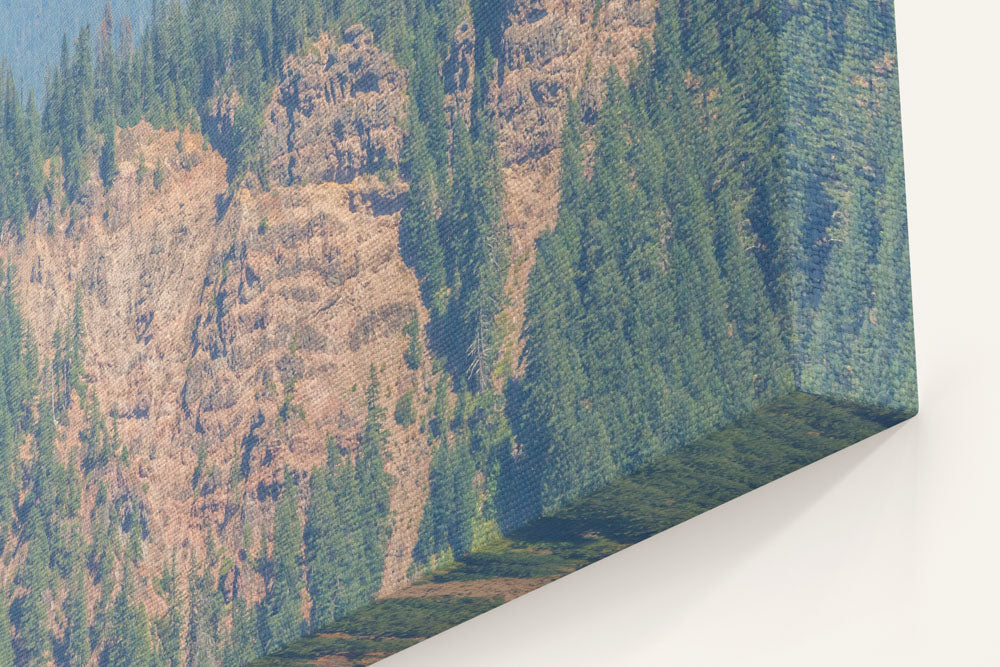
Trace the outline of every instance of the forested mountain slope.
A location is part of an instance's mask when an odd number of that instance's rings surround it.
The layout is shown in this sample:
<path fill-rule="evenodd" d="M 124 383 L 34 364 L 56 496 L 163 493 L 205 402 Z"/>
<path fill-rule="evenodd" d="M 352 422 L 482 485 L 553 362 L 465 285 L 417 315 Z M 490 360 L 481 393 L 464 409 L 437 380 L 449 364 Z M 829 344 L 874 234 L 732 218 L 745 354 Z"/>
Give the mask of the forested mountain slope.
<path fill-rule="evenodd" d="M 795 389 L 895 409 L 914 409 L 916 396 L 893 22 L 890 5 L 862 2 L 807 3 L 802 6 L 751 8 L 743 3 L 688 3 L 663 1 L 652 47 L 625 81 L 611 71 L 608 97 L 597 116 L 591 178 L 585 178 L 578 108 L 571 104 L 564 141 L 559 222 L 552 234 L 543 235 L 527 299 L 526 416 L 520 440 L 537 448 L 542 508 L 550 508 L 662 453 L 733 421 L 766 399 Z"/>
<path fill-rule="evenodd" d="M 0 635 L 0 663 L 15 655 L 17 664 L 240 664 L 333 621 L 443 563 L 796 389 L 904 411 L 915 408 L 901 165 L 890 7 L 878 0 L 829 0 L 764 7 L 736 0 L 515 0 L 501 7 L 485 0 L 296 1 L 194 0 L 166 5 L 136 41 L 96 39 L 86 30 L 62 51 L 46 98 L 31 97 L 6 74 L 0 82 L 0 212 L 5 279 L 0 325 L 0 551 L 12 636 Z"/>

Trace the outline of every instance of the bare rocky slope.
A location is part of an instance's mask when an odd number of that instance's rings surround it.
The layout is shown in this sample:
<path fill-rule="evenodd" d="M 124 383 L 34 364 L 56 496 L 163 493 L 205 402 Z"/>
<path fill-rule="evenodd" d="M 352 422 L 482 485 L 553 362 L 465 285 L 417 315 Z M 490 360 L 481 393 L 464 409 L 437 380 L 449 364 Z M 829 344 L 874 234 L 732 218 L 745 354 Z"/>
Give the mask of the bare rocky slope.
<path fill-rule="evenodd" d="M 233 556 L 225 594 L 260 598 L 264 586 L 247 561 L 268 536 L 277 490 L 286 467 L 302 481 L 325 460 L 329 436 L 348 449 L 354 447 L 365 414 L 364 391 L 371 363 L 380 371 L 385 407 L 412 388 L 420 415 L 427 413 L 435 381 L 428 363 L 410 371 L 402 357 L 408 343 L 402 331 L 414 312 L 426 323 L 416 278 L 399 255 L 398 223 L 408 195 L 406 183 L 383 172 L 399 162 L 407 103 L 406 76 L 362 28 L 351 28 L 340 41 L 324 36 L 286 63 L 283 76 L 267 109 L 264 148 L 272 188 L 229 188 L 225 161 L 197 134 L 158 131 L 145 124 L 118 132 L 120 175 L 107 193 L 93 174 L 82 215 L 40 210 L 23 241 L 5 240 L 0 255 L 18 266 L 21 302 L 43 357 L 51 358 L 53 333 L 70 320 L 76 288 L 81 288 L 86 327 L 86 378 L 131 453 L 129 465 L 120 467 L 112 492 L 140 498 L 149 529 L 143 573 L 153 614 L 160 611 L 150 578 L 172 559 L 184 568 L 191 557 L 203 558 L 207 534 Z M 583 0 L 515 0 L 510 7 L 493 94 L 507 191 L 505 212 L 514 250 L 510 282 L 508 354 L 517 363 L 524 294 L 537 235 L 554 225 L 558 193 L 559 139 L 567 94 L 579 94 L 586 110 L 597 109 L 609 65 L 625 70 L 653 29 L 656 0 L 607 0 L 594 17 L 594 3 Z M 406 581 L 426 493 L 430 452 L 418 424 L 402 429 L 390 419 L 386 462 L 392 481 L 393 525 L 382 592 L 398 590 Z M 467 114 L 472 84 L 473 29 L 468 21 L 459 26 L 443 72 L 452 114 Z M 76 445 L 83 414 L 75 407 L 60 442 L 67 451 Z M 164 180 L 156 187 L 151 173 L 161 163 Z M 197 489 L 192 483 L 201 450 L 203 459 Z M 231 485 L 235 466 L 246 479 Z"/>

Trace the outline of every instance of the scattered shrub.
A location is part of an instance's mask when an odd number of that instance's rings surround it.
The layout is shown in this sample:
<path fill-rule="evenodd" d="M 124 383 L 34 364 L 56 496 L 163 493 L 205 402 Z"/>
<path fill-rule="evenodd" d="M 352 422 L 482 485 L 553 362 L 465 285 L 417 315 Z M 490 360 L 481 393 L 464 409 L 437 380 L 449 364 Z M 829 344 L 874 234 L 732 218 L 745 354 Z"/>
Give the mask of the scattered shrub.
<path fill-rule="evenodd" d="M 396 403 L 394 414 L 395 421 L 401 426 L 408 427 L 416 422 L 416 411 L 414 405 L 414 390 L 411 389 L 400 396 Z"/>

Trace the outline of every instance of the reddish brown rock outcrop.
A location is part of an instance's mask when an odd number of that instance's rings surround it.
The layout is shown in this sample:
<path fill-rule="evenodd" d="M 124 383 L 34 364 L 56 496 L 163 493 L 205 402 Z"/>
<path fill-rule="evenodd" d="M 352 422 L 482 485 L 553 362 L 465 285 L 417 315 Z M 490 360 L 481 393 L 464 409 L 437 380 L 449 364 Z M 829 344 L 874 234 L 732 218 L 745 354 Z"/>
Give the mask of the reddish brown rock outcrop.
<path fill-rule="evenodd" d="M 107 415 L 116 415 L 118 432 L 130 455 L 107 474 L 113 495 L 137 498 L 149 532 L 141 580 L 149 584 L 165 563 L 203 562 L 208 538 L 233 558 L 223 594 L 260 598 L 264 586 L 251 563 L 270 530 L 275 498 L 286 466 L 304 484 L 313 467 L 324 462 L 331 435 L 352 452 L 365 413 L 364 392 L 370 363 L 379 369 L 387 409 L 404 392 L 415 389 L 417 407 L 426 413 L 435 381 L 428 364 L 412 372 L 402 358 L 408 343 L 401 330 L 414 311 L 426 323 L 415 277 L 399 256 L 398 225 L 408 185 L 375 174 L 400 162 L 407 97 L 406 74 L 372 43 L 370 33 L 356 27 L 346 31 L 342 45 L 325 36 L 288 61 L 265 118 L 265 162 L 273 189 L 240 188 L 232 195 L 225 161 L 196 134 L 157 131 L 144 124 L 119 133 L 120 176 L 107 193 L 93 177 L 84 205 L 71 212 L 43 211 L 23 240 L 5 239 L 0 255 L 18 266 L 22 305 L 43 359 L 52 357 L 52 333 L 70 321 L 76 289 L 80 286 L 86 326 L 86 379 Z M 523 313 L 523 297 L 537 236 L 556 222 L 559 146 L 566 96 L 579 93 L 588 109 L 598 106 L 608 65 L 625 69 L 652 30 L 655 0 L 606 0 L 597 16 L 585 0 L 512 0 L 492 99 L 506 178 L 505 214 L 515 250 L 508 290 L 509 353 L 516 356 Z M 385 461 L 393 482 L 391 504 L 394 520 L 382 592 L 393 591 L 405 581 L 427 491 L 430 451 L 418 424 L 404 428 L 391 423 Z M 459 26 L 443 71 L 450 116 L 468 118 L 474 75 L 474 30 L 470 21 Z M 84 414 L 75 406 L 60 433 L 64 454 L 77 445 Z M 235 101 L 219 98 L 216 131 L 227 132 Z M 152 170 L 158 162 L 163 168 L 163 184 L 154 188 Z M 163 610 L 150 586 L 147 597 L 154 614 Z M 96 149 L 89 165 L 96 175 Z"/>
<path fill-rule="evenodd" d="M 402 356 L 409 342 L 401 331 L 415 311 L 426 322 L 415 277 L 398 256 L 398 220 L 407 184 L 387 185 L 372 175 L 348 182 L 277 187 L 268 192 L 240 189 L 229 201 L 225 162 L 195 135 L 185 134 L 177 151 L 177 135 L 142 126 L 119 133 L 121 175 L 106 196 L 96 187 L 92 204 L 73 216 L 54 214 L 53 232 L 38 229 L 1 251 L 20 268 L 20 298 L 44 359 L 52 357 L 52 333 L 71 319 L 74 294 L 80 286 L 86 329 L 86 380 L 99 399 L 104 415 L 115 415 L 118 434 L 129 451 L 129 464 L 112 468 L 111 493 L 140 499 L 149 532 L 142 572 L 151 578 L 164 564 L 202 562 L 208 536 L 235 561 L 228 585 L 253 599 L 263 594 L 263 582 L 249 563 L 270 531 L 275 498 L 286 466 L 303 484 L 314 466 L 325 463 L 328 437 L 336 437 L 347 452 L 353 451 L 365 415 L 364 394 L 370 364 L 378 369 L 389 414 L 397 396 L 412 389 L 423 403 L 433 382 L 428 363 L 419 372 L 408 369 Z M 393 480 L 391 506 L 396 516 L 384 584 L 393 589 L 405 579 L 425 497 L 429 452 L 418 426 L 400 427 L 390 420 L 385 459 Z M 75 406 L 59 440 L 66 453 L 77 446 L 84 415 Z M 154 189 L 149 172 L 139 181 L 140 154 L 146 164 L 163 163 L 163 187 Z"/>
<path fill-rule="evenodd" d="M 566 0 L 513 0 L 509 22 L 504 32 L 497 114 L 502 138 L 501 155 L 508 166 L 543 156 L 559 146 L 563 118 L 568 95 L 580 95 L 585 112 L 595 111 L 603 96 L 604 78 L 612 64 L 622 73 L 635 59 L 642 40 L 651 38 L 656 16 L 656 0 L 606 0 L 594 16 L 595 3 Z"/>
<path fill-rule="evenodd" d="M 374 173 L 382 168 L 391 169 L 398 165 L 403 139 L 402 120 L 407 109 L 406 74 L 396 66 L 389 55 L 373 46 L 371 33 L 359 25 L 345 30 L 343 44 L 338 45 L 328 36 L 323 36 L 298 56 L 289 58 L 273 100 L 265 111 L 265 153 L 271 182 L 285 184 L 330 182 L 348 183 L 361 175 Z"/>

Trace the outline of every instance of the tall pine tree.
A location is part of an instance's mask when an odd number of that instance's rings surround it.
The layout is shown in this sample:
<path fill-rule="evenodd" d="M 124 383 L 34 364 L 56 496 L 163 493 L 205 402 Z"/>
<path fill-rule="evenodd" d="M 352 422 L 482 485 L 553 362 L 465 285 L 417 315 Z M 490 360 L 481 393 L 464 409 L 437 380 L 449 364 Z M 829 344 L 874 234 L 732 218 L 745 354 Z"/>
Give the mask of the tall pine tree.
<path fill-rule="evenodd" d="M 275 511 L 273 550 L 269 570 L 270 575 L 265 605 L 267 609 L 265 648 L 269 651 L 277 650 L 299 636 L 302 630 L 301 565 L 303 543 L 302 528 L 298 513 L 297 487 L 290 471 L 286 470 L 281 493 Z"/>

